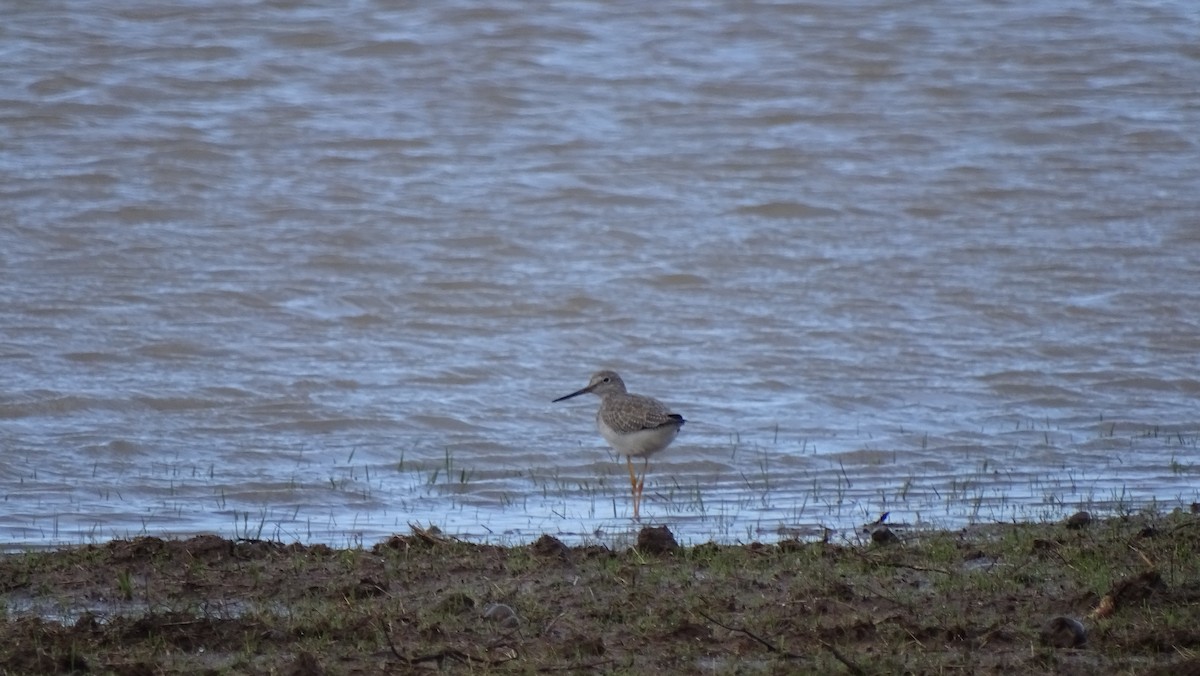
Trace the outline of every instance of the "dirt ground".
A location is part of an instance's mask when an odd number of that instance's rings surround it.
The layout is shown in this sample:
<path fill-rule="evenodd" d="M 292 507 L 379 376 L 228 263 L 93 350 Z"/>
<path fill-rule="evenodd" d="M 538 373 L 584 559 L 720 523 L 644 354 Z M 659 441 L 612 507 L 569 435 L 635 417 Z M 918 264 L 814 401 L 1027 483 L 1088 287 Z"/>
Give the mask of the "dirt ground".
<path fill-rule="evenodd" d="M 1057 524 L 998 525 L 951 532 L 908 532 L 877 527 L 854 542 L 798 542 L 678 548 L 667 528 L 644 528 L 634 549 L 616 552 L 600 546 L 569 548 L 548 535 L 528 546 L 506 547 L 468 544 L 420 527 L 364 550 L 197 536 L 180 542 L 147 537 L 49 552 L 32 552 L 0 556 L 0 674 L 109 673 L 129 675 L 172 674 L 582 673 L 897 674 L 1200 674 L 1200 516 L 1178 513 Z"/>

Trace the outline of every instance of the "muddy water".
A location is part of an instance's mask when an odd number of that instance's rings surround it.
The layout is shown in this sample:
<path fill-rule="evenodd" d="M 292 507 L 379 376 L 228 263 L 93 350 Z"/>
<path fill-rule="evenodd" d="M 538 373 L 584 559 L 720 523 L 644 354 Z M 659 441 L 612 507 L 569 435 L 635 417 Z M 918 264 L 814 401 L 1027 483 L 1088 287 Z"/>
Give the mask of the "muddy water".
<path fill-rule="evenodd" d="M 317 3 L 26 3 L 5 12 L 0 82 L 0 544 L 22 546 L 199 532 L 332 542 L 374 541 L 417 521 L 471 537 L 519 541 L 547 532 L 583 540 L 629 532 L 628 478 L 593 428 L 594 400 L 550 405 L 603 366 L 620 370 L 633 390 L 661 397 L 690 420 L 674 446 L 652 463 L 643 513 L 689 541 L 759 539 L 868 522 L 884 511 L 909 524 L 1056 518 L 1075 510 L 1186 506 L 1200 498 L 1200 144 L 1200 17 L 1189 3 L 1020 2 L 704 4 L 673 8 L 637 3 L 569 3 L 531 11 L 522 3 L 439 3 L 416 9 L 364 1 L 331 10 Z"/>

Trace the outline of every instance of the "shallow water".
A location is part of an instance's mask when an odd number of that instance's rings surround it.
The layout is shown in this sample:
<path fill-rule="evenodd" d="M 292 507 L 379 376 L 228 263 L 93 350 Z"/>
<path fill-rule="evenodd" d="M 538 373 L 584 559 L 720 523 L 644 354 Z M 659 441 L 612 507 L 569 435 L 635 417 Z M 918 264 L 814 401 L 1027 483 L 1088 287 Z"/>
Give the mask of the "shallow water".
<path fill-rule="evenodd" d="M 603 366 L 621 371 L 632 390 L 661 397 L 690 421 L 674 446 L 651 463 L 643 514 L 689 541 L 768 539 L 890 518 L 912 524 L 1056 518 L 1077 510 L 1183 506 L 1200 499 L 1200 221 L 1200 16 L 1189 3 L 1091 3 L 704 3 L 687 7 L 581 2 L 530 10 L 522 3 L 444 3 L 408 10 L 370 1 L 330 10 L 317 3 L 31 3 L 9 10 L 0 32 L 0 352 L 6 383 L 0 395 L 0 543 L 16 547 L 195 532 L 351 544 L 431 522 L 465 537 L 521 542 L 545 532 L 576 540 L 620 538 L 632 532 L 627 476 L 593 428 L 594 399 L 550 404 Z"/>

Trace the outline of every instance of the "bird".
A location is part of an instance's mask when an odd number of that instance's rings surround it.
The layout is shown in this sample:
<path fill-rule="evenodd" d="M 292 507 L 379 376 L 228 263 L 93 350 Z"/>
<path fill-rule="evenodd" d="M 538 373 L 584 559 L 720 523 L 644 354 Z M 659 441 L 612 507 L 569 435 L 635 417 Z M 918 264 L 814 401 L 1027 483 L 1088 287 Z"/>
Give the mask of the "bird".
<path fill-rule="evenodd" d="M 590 393 L 600 396 L 601 401 L 596 417 L 598 431 L 611 447 L 626 458 L 633 496 L 633 518 L 640 521 L 639 510 L 649 457 L 667 448 L 674 440 L 686 421 L 681 415 L 674 413 L 661 401 L 647 396 L 628 393 L 624 381 L 614 370 L 603 370 L 593 373 L 587 386 L 570 394 L 554 399 L 552 404 Z M 635 456 L 643 459 L 643 466 L 640 476 L 635 474 L 632 460 Z"/>

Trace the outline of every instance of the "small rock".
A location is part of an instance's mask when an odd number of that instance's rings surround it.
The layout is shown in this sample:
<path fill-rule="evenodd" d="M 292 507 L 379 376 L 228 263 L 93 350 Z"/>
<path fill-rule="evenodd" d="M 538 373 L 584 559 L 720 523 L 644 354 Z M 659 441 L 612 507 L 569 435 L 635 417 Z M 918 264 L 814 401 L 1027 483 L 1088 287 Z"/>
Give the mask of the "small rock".
<path fill-rule="evenodd" d="M 678 544 L 670 530 L 665 526 L 645 527 L 639 532 L 636 547 L 639 551 L 650 554 L 659 554 L 670 553 L 680 548 Z"/>
<path fill-rule="evenodd" d="M 1083 646 L 1087 640 L 1087 631 L 1083 624 L 1076 619 L 1064 616 L 1058 616 L 1045 623 L 1041 629 L 1039 636 L 1042 644 L 1058 648 L 1077 648 Z"/>
<path fill-rule="evenodd" d="M 900 539 L 890 528 L 883 526 L 878 528 L 873 529 L 870 536 L 873 543 L 879 545 L 887 545 L 899 543 Z"/>
<path fill-rule="evenodd" d="M 487 619 L 497 623 L 502 627 L 508 629 L 514 629 L 520 626 L 520 620 L 515 610 L 510 605 L 499 603 L 494 603 L 486 606 L 482 615 L 484 619 Z"/>
<path fill-rule="evenodd" d="M 568 557 L 569 549 L 565 544 L 553 536 L 547 535 L 543 535 L 530 546 L 532 551 L 536 555 L 546 557 L 556 557 L 564 560 Z"/>
<path fill-rule="evenodd" d="M 1081 529 L 1089 525 L 1093 519 L 1088 511 L 1080 511 L 1070 516 L 1066 521 L 1066 527 L 1069 529 L 1076 530 Z"/>

